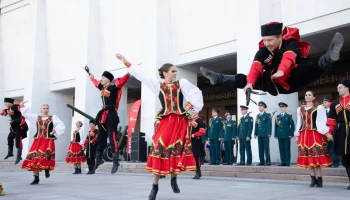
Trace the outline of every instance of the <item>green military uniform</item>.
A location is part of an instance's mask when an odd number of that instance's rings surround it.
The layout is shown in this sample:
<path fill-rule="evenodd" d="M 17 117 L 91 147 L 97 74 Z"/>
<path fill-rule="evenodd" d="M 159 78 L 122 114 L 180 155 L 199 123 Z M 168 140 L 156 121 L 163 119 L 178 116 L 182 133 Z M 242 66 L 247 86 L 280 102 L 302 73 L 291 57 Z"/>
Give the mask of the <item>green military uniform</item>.
<path fill-rule="evenodd" d="M 271 114 L 267 113 L 268 112 L 264 112 L 257 115 L 255 123 L 255 130 L 254 135 L 259 138 L 258 139 L 259 159 L 260 161 L 259 165 L 265 165 L 265 164 L 269 166 L 271 165 L 270 157 L 269 144 L 269 139 L 271 135 L 272 129 Z M 263 106 L 267 108 L 266 104 L 262 101 L 258 103 L 259 106 Z M 264 159 L 264 154 L 265 156 L 265 158 Z M 265 160 L 266 157 L 266 163 Z"/>
<path fill-rule="evenodd" d="M 230 120 L 226 120 L 224 123 L 223 137 L 224 145 L 225 152 L 226 164 L 231 165 L 233 164 L 234 157 L 233 152 L 234 139 L 237 137 L 237 133 L 236 135 L 237 130 L 236 121 L 231 119 Z M 232 115 L 231 112 L 226 112 L 225 116 L 228 114 Z"/>
<path fill-rule="evenodd" d="M 252 159 L 251 142 L 253 127 L 253 118 L 246 114 L 246 115 L 241 117 L 239 123 L 238 130 L 238 134 L 240 149 L 240 155 L 241 159 L 239 164 L 237 165 L 244 165 L 245 163 L 245 152 L 247 155 L 247 165 L 251 165 L 252 163 Z M 248 107 L 244 106 L 239 106 L 242 108 L 248 109 Z M 250 139 L 249 141 L 245 140 L 247 139 L 248 136 Z"/>
<path fill-rule="evenodd" d="M 219 139 L 221 134 L 222 134 L 223 126 L 222 118 L 221 118 L 217 116 L 217 117 L 210 118 L 209 123 L 209 125 L 207 129 L 207 133 L 210 143 L 210 151 L 211 161 L 210 165 L 220 165 L 220 159 L 221 161 L 220 152 L 220 143 Z M 216 111 L 218 111 L 214 108 L 211 110 Z"/>
<path fill-rule="evenodd" d="M 282 113 L 276 116 L 275 127 L 275 136 L 278 140 L 280 155 L 281 165 L 279 166 L 290 166 L 291 154 L 290 149 L 291 141 L 291 137 L 294 137 L 295 126 L 292 117 L 293 116 L 286 113 Z M 283 106 L 287 107 L 288 105 L 280 101 L 279 106 Z"/>

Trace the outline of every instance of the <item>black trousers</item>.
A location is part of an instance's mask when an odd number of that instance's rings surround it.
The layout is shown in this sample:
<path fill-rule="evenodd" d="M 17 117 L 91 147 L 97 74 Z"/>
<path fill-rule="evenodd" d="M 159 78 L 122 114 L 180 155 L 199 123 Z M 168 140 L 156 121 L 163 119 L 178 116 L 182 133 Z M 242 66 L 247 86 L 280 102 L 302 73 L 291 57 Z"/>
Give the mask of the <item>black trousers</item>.
<path fill-rule="evenodd" d="M 290 78 L 286 81 L 290 86 L 289 90 L 286 89 L 277 84 L 272 81 L 271 77 L 277 70 L 271 69 L 268 66 L 264 66 L 265 70 L 262 76 L 258 78 L 254 86 L 254 89 L 259 90 L 270 93 L 271 95 L 275 96 L 279 94 L 289 94 L 297 92 L 313 82 L 328 71 L 323 67 L 319 67 L 318 64 L 312 62 L 304 59 L 300 60 L 298 65 L 295 69 L 291 70 L 291 74 Z M 219 74 L 218 83 L 219 83 L 242 89 L 246 86 L 247 82 L 246 78 L 247 76 L 243 74 L 229 75 Z"/>
<path fill-rule="evenodd" d="M 114 153 L 118 152 L 118 145 L 117 138 L 117 134 L 115 131 L 109 130 L 105 130 L 104 128 L 106 127 L 102 127 L 100 124 L 99 126 L 99 132 L 97 140 L 97 151 L 99 152 L 103 152 L 107 145 L 107 136 L 109 139 L 109 141 L 112 149 L 112 153 Z"/>
<path fill-rule="evenodd" d="M 349 154 L 342 156 L 342 163 L 345 168 L 350 168 L 350 154 Z"/>
<path fill-rule="evenodd" d="M 95 164 L 95 157 L 90 157 L 92 158 L 87 158 L 87 165 L 88 165 L 91 166 L 89 165 L 94 166 Z"/>
<path fill-rule="evenodd" d="M 196 164 L 196 168 L 199 169 L 201 166 L 201 160 L 200 162 L 201 157 L 199 156 L 194 156 Z"/>
<path fill-rule="evenodd" d="M 17 134 L 12 131 L 10 131 L 10 132 L 7 139 L 8 143 L 8 146 L 13 148 L 14 144 L 14 140 L 15 140 L 15 144 L 16 148 L 22 149 L 23 147 L 22 141 L 22 137 L 18 132 Z"/>

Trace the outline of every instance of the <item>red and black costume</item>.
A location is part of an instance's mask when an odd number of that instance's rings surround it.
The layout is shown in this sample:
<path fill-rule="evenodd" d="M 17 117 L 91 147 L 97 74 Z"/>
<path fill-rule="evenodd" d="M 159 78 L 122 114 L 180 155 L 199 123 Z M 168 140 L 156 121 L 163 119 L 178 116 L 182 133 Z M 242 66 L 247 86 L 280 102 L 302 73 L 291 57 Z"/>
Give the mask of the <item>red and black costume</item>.
<path fill-rule="evenodd" d="M 334 147 L 336 154 L 342 157 L 342 164 L 346 169 L 350 182 L 350 136 L 349 132 L 350 120 L 350 95 L 348 95 L 332 102 L 330 109 L 328 118 L 327 123 L 330 129 L 329 133 L 333 133 L 333 141 Z M 339 83 L 349 88 L 350 88 L 350 80 L 344 80 Z M 350 184 L 348 188 L 350 190 Z"/>
<path fill-rule="evenodd" d="M 298 139 L 298 151 L 297 166 L 304 168 L 321 167 L 325 167 L 329 166 L 332 162 L 332 158 L 330 153 L 327 147 L 327 139 L 326 134 L 329 134 L 329 129 L 326 124 L 327 118 L 326 111 L 324 107 L 321 105 L 317 107 L 309 107 L 303 106 L 298 108 L 297 113 L 297 122 L 295 135 Z"/>
<path fill-rule="evenodd" d="M 96 142 L 98 137 L 98 130 L 94 128 L 90 129 L 92 130 L 89 130 L 88 134 L 84 142 L 84 146 L 86 149 L 86 156 L 88 168 L 89 170 L 87 174 L 93 174 L 95 173 L 94 170 L 96 154 L 96 150 L 97 146 Z M 90 123 L 95 123 L 94 121 L 90 120 Z"/>
<path fill-rule="evenodd" d="M 197 116 L 190 121 L 190 128 L 191 136 L 195 136 L 191 139 L 193 156 L 195 157 L 196 167 L 196 174 L 194 178 L 194 179 L 198 179 L 202 176 L 201 173 L 201 168 L 200 170 L 201 165 L 200 158 L 203 156 L 205 156 L 205 152 L 203 146 L 202 140 L 202 136 L 205 135 L 206 131 L 205 123 L 203 119 Z"/>
<path fill-rule="evenodd" d="M 327 53 L 320 58 L 317 64 L 306 60 L 308 54 L 311 46 L 306 42 L 301 41 L 298 28 L 287 27 L 283 28 L 283 23 L 272 22 L 261 26 L 261 36 L 275 36 L 282 35 L 282 40 L 279 47 L 272 52 L 265 46 L 263 41 L 259 41 L 259 49 L 255 56 L 248 75 L 241 74 L 231 75 L 219 74 L 201 67 L 201 71 L 205 77 L 209 78 L 212 84 L 226 84 L 238 88 L 244 88 L 248 83 L 253 85 L 253 89 L 261 90 L 269 93 L 274 96 L 281 94 L 288 94 L 296 92 L 303 88 L 317 79 L 326 72 L 327 72 L 335 61 L 339 59 L 339 52 L 344 41 L 343 36 L 339 33 L 336 34 L 333 39 Z M 284 75 L 276 79 L 272 79 L 272 75 L 278 71 L 283 71 Z M 335 45 L 341 46 L 336 51 L 332 51 Z"/>
<path fill-rule="evenodd" d="M 56 115 L 50 116 L 45 117 L 30 113 L 30 108 L 24 107 L 20 109 L 23 116 L 32 124 L 36 124 L 37 128 L 37 132 L 33 138 L 33 142 L 25 160 L 23 162 L 21 168 L 29 171 L 33 171 L 40 172 L 45 169 L 45 173 L 46 179 L 50 177 L 49 171 L 54 170 L 55 164 L 55 141 L 57 137 L 64 133 L 65 129 L 65 125 Z M 34 175 L 34 180 L 30 185 L 39 184 L 39 176 Z"/>
<path fill-rule="evenodd" d="M 85 157 L 82 145 L 82 140 L 79 131 L 76 131 L 76 129 L 73 133 L 73 138 L 68 149 L 67 155 L 66 158 L 66 163 L 71 164 L 80 164 L 84 162 L 86 162 L 86 157 Z M 81 174 L 81 168 L 76 168 L 74 174 Z"/>
<path fill-rule="evenodd" d="M 159 81 L 156 77 L 152 76 L 142 68 L 139 67 L 128 62 L 123 63 L 128 67 L 130 73 L 137 79 L 147 86 L 151 90 L 153 94 L 158 96 L 163 109 L 158 114 L 159 123 L 154 135 L 146 166 L 146 170 L 155 175 L 167 175 L 172 174 L 171 181 L 171 185 L 174 193 L 180 193 L 177 183 L 177 178 L 173 174 L 178 174 L 184 171 L 194 171 L 195 167 L 195 161 L 192 152 L 191 137 L 189 127 L 189 123 L 191 116 L 188 112 L 188 110 L 193 109 L 198 112 L 203 108 L 203 98 L 202 93 L 199 88 L 191 84 L 188 80 L 184 79 L 167 83 Z M 153 186 L 149 199 L 154 199 L 158 190 L 158 185 L 153 185 Z M 187 104 L 183 106 L 186 100 Z"/>
<path fill-rule="evenodd" d="M 15 100 L 10 98 L 6 98 L 5 97 L 4 102 L 10 103 L 12 104 L 9 108 L 5 109 L 2 110 L 0 114 L 3 116 L 10 116 L 11 120 L 10 121 L 10 132 L 7 139 L 8 143 L 8 153 L 6 157 L 3 159 L 6 159 L 13 156 L 14 141 L 15 139 L 15 145 L 17 149 L 17 155 L 16 159 L 15 164 L 18 164 L 22 158 L 21 156 L 23 147 L 22 140 L 23 139 L 27 137 L 28 126 L 25 120 L 20 111 L 20 106 L 17 104 L 13 104 Z"/>
<path fill-rule="evenodd" d="M 103 86 L 100 81 L 93 78 L 90 79 L 93 83 L 101 92 L 101 96 L 103 107 L 98 113 L 95 119 L 95 122 L 98 126 L 99 132 L 99 136 L 97 140 L 96 162 L 94 170 L 96 170 L 98 166 L 104 163 L 102 156 L 103 152 L 107 145 L 107 137 L 109 138 L 110 144 L 112 148 L 113 161 L 112 174 L 116 172 L 118 168 L 119 164 L 118 159 L 119 155 L 118 153 L 117 130 L 119 122 L 119 117 L 117 112 L 122 92 L 122 88 L 128 80 L 131 75 L 127 74 L 122 77 L 116 80 L 115 84 L 110 84 Z M 110 72 L 104 71 L 102 75 L 107 78 L 112 82 L 114 77 Z"/>

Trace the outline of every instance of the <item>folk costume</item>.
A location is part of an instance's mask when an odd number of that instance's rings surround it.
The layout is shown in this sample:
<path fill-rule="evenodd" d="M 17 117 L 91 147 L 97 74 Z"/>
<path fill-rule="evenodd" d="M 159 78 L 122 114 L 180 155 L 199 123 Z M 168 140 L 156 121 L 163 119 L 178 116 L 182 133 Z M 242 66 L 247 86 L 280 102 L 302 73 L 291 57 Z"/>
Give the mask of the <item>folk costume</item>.
<path fill-rule="evenodd" d="M 10 121 L 10 132 L 7 139 L 8 143 L 8 153 L 4 159 L 6 160 L 10 157 L 14 156 L 13 153 L 14 146 L 16 146 L 17 150 L 17 154 L 15 164 L 18 164 L 22 159 L 21 155 L 22 155 L 23 144 L 21 140 L 27 137 L 28 126 L 25 120 L 20 111 L 20 106 L 17 104 L 12 104 L 14 103 L 14 99 L 10 98 L 4 98 L 4 102 L 11 103 L 12 105 L 6 109 L 3 109 L 0 114 L 0 115 L 5 116 L 10 116 L 11 120 Z M 14 142 L 15 139 L 15 144 Z"/>
<path fill-rule="evenodd" d="M 202 91 L 185 79 L 181 79 L 170 83 L 161 82 L 156 78 L 148 75 L 149 73 L 145 72 L 143 68 L 139 67 L 128 62 L 123 63 L 128 67 L 130 74 L 147 86 L 153 93 L 159 97 L 162 107 L 162 109 L 158 115 L 159 121 L 158 127 L 154 135 L 146 166 L 146 170 L 156 175 L 161 175 L 178 174 L 184 171 L 194 171 L 196 168 L 195 160 L 192 151 L 190 130 L 189 129 L 189 121 L 192 117 L 187 111 L 192 109 L 198 112 L 203 108 L 203 100 Z M 180 193 L 177 183 L 177 176 L 171 176 L 171 185 L 174 193 Z M 153 184 L 149 199 L 155 199 L 158 191 L 158 185 Z M 188 103 L 184 106 L 183 106 L 185 99 Z"/>
<path fill-rule="evenodd" d="M 39 115 L 30 113 L 30 108 L 24 107 L 19 109 L 23 116 L 32 124 L 36 123 L 37 127 L 37 132 L 34 136 L 33 142 L 25 160 L 23 162 L 21 168 L 30 171 L 35 171 L 40 172 L 45 169 L 45 173 L 46 179 L 50 177 L 49 171 L 54 170 L 55 164 L 55 141 L 60 135 L 64 133 L 65 129 L 65 125 L 56 115 L 44 117 Z M 30 185 L 39 184 L 39 176 L 34 176 L 34 180 Z"/>
<path fill-rule="evenodd" d="M 193 155 L 195 159 L 196 165 L 196 173 L 195 177 L 192 178 L 195 179 L 200 179 L 201 175 L 202 176 L 200 167 L 201 167 L 200 157 L 205 156 L 205 152 L 203 146 L 202 140 L 202 136 L 206 134 L 205 124 L 203 119 L 197 116 L 190 121 L 190 128 L 191 136 L 195 136 L 191 138 L 192 149 Z"/>
<path fill-rule="evenodd" d="M 281 94 L 288 94 L 297 92 L 320 77 L 330 69 L 333 63 L 339 59 L 339 53 L 344 42 L 343 36 L 339 33 L 335 34 L 325 55 L 321 56 L 317 64 L 310 62 L 306 59 L 310 49 L 310 45 L 306 42 L 300 41 L 299 28 L 285 27 L 283 29 L 283 23 L 272 22 L 261 26 L 261 36 L 269 36 L 282 35 L 283 39 L 279 47 L 273 51 L 269 51 L 262 40 L 259 43 L 259 49 L 255 56 L 248 75 L 240 74 L 232 75 L 228 75 L 216 73 L 203 68 L 200 69 L 203 75 L 208 78 L 213 85 L 218 84 L 224 84 L 239 88 L 244 88 L 248 83 L 253 85 L 253 89 L 261 90 L 269 93 L 274 96 Z M 278 71 L 284 71 L 284 76 L 272 80 L 271 76 Z"/>
<path fill-rule="evenodd" d="M 91 129 L 90 129 L 86 138 L 84 142 L 84 148 L 86 148 L 86 156 L 88 168 L 88 175 L 93 174 L 95 173 L 94 168 L 95 164 L 96 152 L 97 146 L 96 142 L 98 137 L 98 130 L 94 128 L 93 128 Z M 92 120 L 90 120 L 90 124 L 93 123 L 93 124 L 96 123 Z"/>
<path fill-rule="evenodd" d="M 129 74 L 127 74 L 122 77 L 116 80 L 115 84 L 111 84 L 103 86 L 100 81 L 93 78 L 89 78 L 93 83 L 95 87 L 101 91 L 101 96 L 103 107 L 98 113 L 95 120 L 99 130 L 99 136 L 97 140 L 96 165 L 95 163 L 94 172 L 98 167 L 98 166 L 104 163 L 102 158 L 103 152 L 107 145 L 107 136 L 109 140 L 112 148 L 112 160 L 113 164 L 111 172 L 113 175 L 118 169 L 119 165 L 118 140 L 117 132 L 119 121 L 119 117 L 117 112 L 121 96 L 122 91 L 122 87 L 125 85 L 129 78 Z M 114 77 L 110 72 L 104 71 L 102 75 L 107 78 L 112 82 Z"/>
<path fill-rule="evenodd" d="M 70 143 L 70 146 L 69 146 L 66 158 L 66 163 L 70 164 L 74 164 L 76 166 L 75 171 L 73 174 L 81 174 L 82 172 L 81 167 L 77 166 L 77 164 L 80 164 L 86 162 L 86 158 L 84 154 L 84 151 L 82 145 L 84 144 L 84 140 L 81 139 L 82 136 L 81 136 L 80 132 L 75 130 L 73 133 L 73 137 Z"/>
<path fill-rule="evenodd" d="M 333 134 L 333 144 L 335 153 L 341 157 L 342 163 L 346 170 L 350 182 L 350 137 L 349 133 L 350 113 L 350 95 L 348 95 L 332 102 L 329 113 L 327 124 L 330 127 L 329 134 Z M 342 84 L 346 87 L 350 88 L 350 80 L 344 80 L 339 83 Z M 347 189 L 350 190 L 350 183 Z"/>

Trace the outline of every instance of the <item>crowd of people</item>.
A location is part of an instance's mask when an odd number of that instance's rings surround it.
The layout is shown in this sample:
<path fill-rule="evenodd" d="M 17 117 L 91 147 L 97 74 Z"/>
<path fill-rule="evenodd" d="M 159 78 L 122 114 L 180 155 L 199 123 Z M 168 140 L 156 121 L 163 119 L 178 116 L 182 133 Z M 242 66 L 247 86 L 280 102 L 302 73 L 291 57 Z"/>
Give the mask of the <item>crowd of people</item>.
<path fill-rule="evenodd" d="M 238 140 L 240 155 L 239 165 L 252 165 L 251 138 L 258 138 L 260 166 L 271 165 L 269 140 L 272 135 L 272 115 L 266 112 L 267 104 L 259 101 L 259 113 L 255 119 L 248 112 L 248 106 L 240 106 L 242 115 L 237 124 L 232 118 L 232 112 L 226 112 L 224 121 L 218 115 L 218 111 L 213 107 L 212 116 L 207 126 L 198 114 L 203 109 L 203 97 L 200 89 L 185 79 L 177 80 L 177 67 L 167 62 L 158 71 L 161 80 L 148 74 L 146 69 L 132 64 L 120 53 L 116 57 L 128 68 L 128 74 L 117 79 L 108 71 L 103 72 L 101 80 L 96 80 L 87 67 L 85 69 L 95 87 L 100 90 L 103 107 L 97 114 L 95 120 L 90 121 L 91 129 L 83 143 L 80 130 L 82 123 L 78 121 L 68 151 L 66 161 L 74 165 L 76 174 L 81 174 L 81 163 L 88 160 L 90 175 L 103 163 L 102 154 L 109 138 L 112 149 L 112 174 L 117 172 L 119 165 L 117 131 L 119 122 L 118 109 L 122 89 L 131 74 L 159 97 L 162 108 L 158 115 L 151 147 L 145 169 L 154 175 L 152 186 L 148 199 L 155 200 L 159 189 L 159 180 L 162 176 L 171 175 L 170 184 L 174 193 L 181 193 L 177 181 L 177 175 L 184 171 L 196 171 L 195 180 L 202 176 L 200 167 L 204 156 L 203 140 L 208 138 L 210 142 L 210 165 L 217 165 L 221 164 L 221 141 L 224 145 L 226 166 L 234 164 L 233 146 L 236 139 Z M 261 26 L 262 39 L 248 75 L 241 74 L 227 75 L 213 72 L 203 68 L 199 69 L 212 84 L 226 84 L 245 91 L 248 98 L 254 89 L 265 91 L 274 96 L 281 94 L 290 94 L 299 91 L 328 71 L 339 58 L 344 39 L 340 33 L 335 34 L 326 53 L 315 64 L 305 61 L 311 45 L 300 40 L 298 28 L 284 27 L 282 23 L 272 22 Z M 350 137 L 348 137 L 350 112 L 350 81 L 344 80 L 338 84 L 339 100 L 334 100 L 329 108 L 329 112 L 322 105 L 316 106 L 314 92 L 308 91 L 305 95 L 305 104 L 298 109 L 296 127 L 290 115 L 286 113 L 287 103 L 279 103 L 281 113 L 275 117 L 275 136 L 279 142 L 281 166 L 290 166 L 290 148 L 291 138 L 295 137 L 298 144 L 297 166 L 309 169 L 311 180 L 310 187 L 323 187 L 322 168 L 332 164 L 331 148 L 338 155 L 350 178 Z M 55 140 L 65 132 L 65 126 L 58 116 L 49 114 L 49 105 L 45 104 L 41 106 L 41 115 L 33 114 L 23 101 L 18 105 L 10 98 L 5 98 L 6 108 L 0 114 L 11 117 L 11 128 L 8 142 L 9 148 L 7 158 L 13 156 L 13 138 L 15 138 L 17 151 L 16 163 L 20 162 L 22 150 L 21 140 L 25 137 L 28 129 L 26 121 L 37 125 L 37 131 L 28 154 L 22 164 L 22 168 L 33 172 L 34 180 L 31 185 L 39 185 L 39 172 L 44 170 L 46 179 L 50 177 L 50 172 L 55 168 Z M 98 133 L 94 126 L 98 125 Z M 88 150 L 84 155 L 84 148 Z"/>

